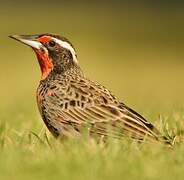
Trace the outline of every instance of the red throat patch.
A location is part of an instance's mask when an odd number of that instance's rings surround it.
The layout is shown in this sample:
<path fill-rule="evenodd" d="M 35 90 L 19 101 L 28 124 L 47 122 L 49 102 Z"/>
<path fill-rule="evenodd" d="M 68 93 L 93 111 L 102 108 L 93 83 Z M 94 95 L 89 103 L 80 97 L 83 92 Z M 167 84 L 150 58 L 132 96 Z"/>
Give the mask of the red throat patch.
<path fill-rule="evenodd" d="M 37 57 L 40 67 L 42 74 L 41 79 L 42 77 L 42 80 L 46 78 L 52 70 L 53 69 L 53 65 L 52 61 L 49 57 L 47 53 L 39 51 L 40 50 L 35 50 Z"/>

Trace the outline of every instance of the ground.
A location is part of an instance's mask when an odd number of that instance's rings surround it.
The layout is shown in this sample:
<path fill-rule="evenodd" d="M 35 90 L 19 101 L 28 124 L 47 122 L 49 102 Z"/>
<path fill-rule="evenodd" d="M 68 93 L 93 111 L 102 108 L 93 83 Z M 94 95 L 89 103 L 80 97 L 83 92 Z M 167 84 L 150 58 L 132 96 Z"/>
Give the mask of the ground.
<path fill-rule="evenodd" d="M 0 167 L 1 171 L 0 175 L 0 179 L 38 179 L 80 179 L 78 180 L 87 179 L 91 180 L 96 179 L 103 179 L 107 180 L 114 179 L 168 179 L 183 179 L 182 174 L 183 174 L 184 162 L 183 154 L 184 146 L 178 134 L 175 144 L 172 149 L 159 144 L 139 143 L 129 140 L 117 141 L 119 140 L 109 140 L 108 145 L 98 144 L 94 140 L 89 140 L 88 136 L 84 135 L 82 139 L 72 139 L 62 142 L 56 140 L 52 137 L 43 129 L 36 132 L 35 126 L 31 123 L 28 130 L 23 123 L 16 128 L 12 128 L 8 123 L 4 124 L 2 122 L 0 129 Z"/>

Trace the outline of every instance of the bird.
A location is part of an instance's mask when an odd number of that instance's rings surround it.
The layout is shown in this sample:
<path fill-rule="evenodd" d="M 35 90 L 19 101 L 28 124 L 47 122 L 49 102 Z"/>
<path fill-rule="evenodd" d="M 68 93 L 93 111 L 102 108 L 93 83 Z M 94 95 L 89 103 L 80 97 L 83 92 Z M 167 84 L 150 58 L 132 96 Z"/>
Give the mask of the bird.
<path fill-rule="evenodd" d="M 25 35 L 11 35 L 10 37 L 31 47 L 35 53 L 41 70 L 41 79 L 38 87 L 36 93 L 38 109 L 46 126 L 53 136 L 57 138 L 59 137 L 74 138 L 81 137 L 83 129 L 87 127 L 90 135 L 102 138 L 106 138 L 110 137 L 114 139 L 121 139 L 128 138 L 136 140 L 140 142 L 147 140 L 151 142 L 159 142 L 168 144 L 170 141 L 158 131 L 156 127 L 142 116 L 119 100 L 115 95 L 105 87 L 97 82 L 88 79 L 83 72 L 79 64 L 75 48 L 68 39 L 62 36 L 48 33 L 43 34 Z"/>

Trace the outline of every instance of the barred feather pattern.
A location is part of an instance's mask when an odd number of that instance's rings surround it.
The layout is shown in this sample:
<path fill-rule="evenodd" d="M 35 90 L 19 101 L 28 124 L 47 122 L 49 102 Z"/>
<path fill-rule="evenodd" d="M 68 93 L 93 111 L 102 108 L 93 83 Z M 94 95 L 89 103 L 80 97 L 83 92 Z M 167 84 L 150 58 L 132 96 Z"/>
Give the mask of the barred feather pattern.
<path fill-rule="evenodd" d="M 166 138 L 162 137 L 158 130 L 149 122 L 143 117 L 128 107 L 123 103 L 118 100 L 112 93 L 103 86 L 86 78 L 83 74 L 81 70 L 77 68 L 72 68 L 63 74 L 49 75 L 46 80 L 41 81 L 37 91 L 37 99 L 40 112 L 45 123 L 48 128 L 55 137 L 61 136 L 68 137 L 77 137 L 81 135 L 81 130 L 85 127 L 90 127 L 90 134 L 95 134 L 100 136 L 111 137 L 120 139 L 126 136 L 136 139 L 141 141 L 145 139 L 148 139 L 152 141 L 162 141 L 167 142 Z"/>

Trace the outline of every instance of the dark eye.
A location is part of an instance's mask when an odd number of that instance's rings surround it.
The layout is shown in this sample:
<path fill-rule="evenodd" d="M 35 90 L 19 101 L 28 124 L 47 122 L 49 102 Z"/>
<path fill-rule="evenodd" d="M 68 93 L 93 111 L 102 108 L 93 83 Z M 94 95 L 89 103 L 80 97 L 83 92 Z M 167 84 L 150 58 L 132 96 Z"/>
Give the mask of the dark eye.
<path fill-rule="evenodd" d="M 55 41 L 51 41 L 47 44 L 51 47 L 54 47 L 56 45 Z"/>

